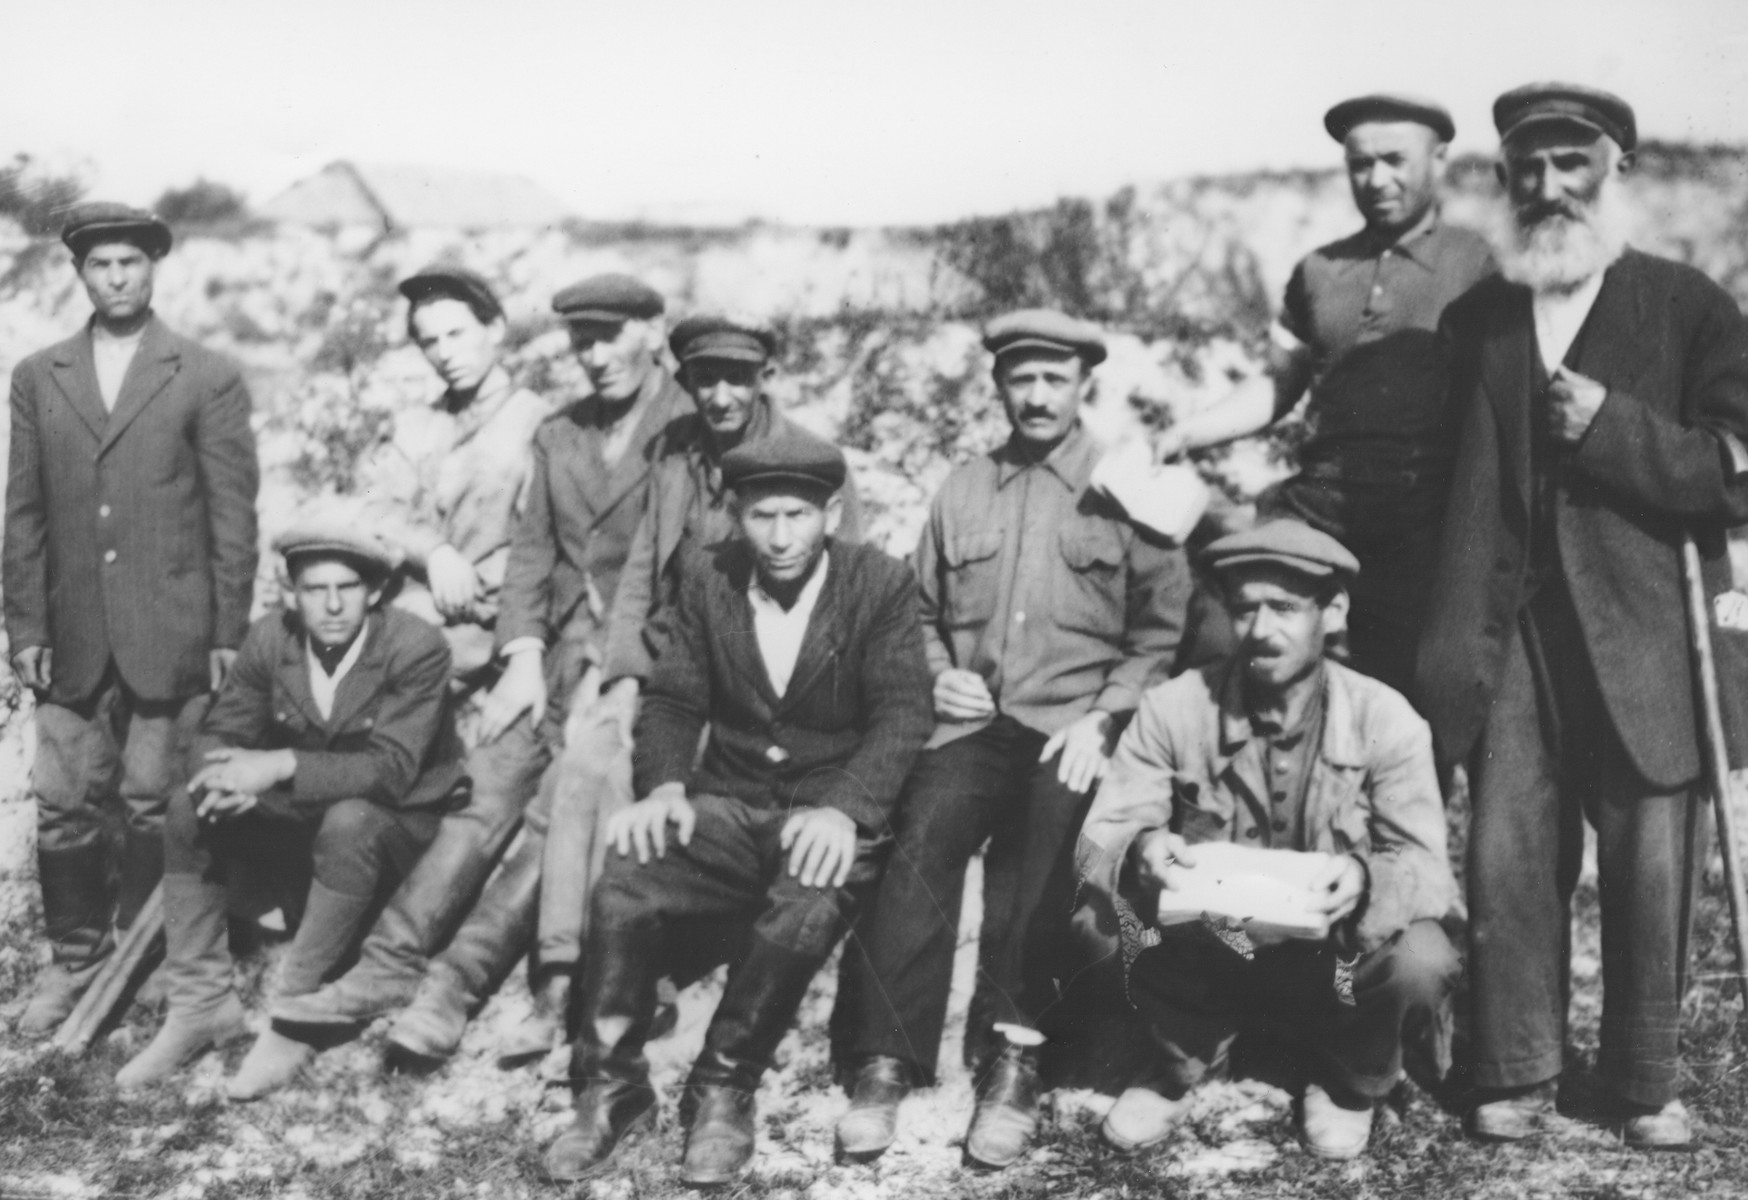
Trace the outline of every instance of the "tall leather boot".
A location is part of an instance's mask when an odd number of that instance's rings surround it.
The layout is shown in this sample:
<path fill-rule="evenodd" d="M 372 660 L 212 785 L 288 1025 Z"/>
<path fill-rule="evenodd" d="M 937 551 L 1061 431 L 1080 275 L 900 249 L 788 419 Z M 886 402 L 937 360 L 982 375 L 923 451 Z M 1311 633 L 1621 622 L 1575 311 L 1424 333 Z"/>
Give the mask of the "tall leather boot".
<path fill-rule="evenodd" d="M 129 824 L 124 829 L 119 881 L 114 924 L 119 931 L 129 929 L 162 877 L 164 866 L 164 844 L 161 829 L 142 831 Z"/>
<path fill-rule="evenodd" d="M 424 974 L 428 956 L 462 916 L 494 864 L 500 847 L 477 822 L 444 820 L 436 836 L 378 918 L 361 949 L 359 960 L 345 976 L 304 996 L 288 996 L 276 1001 L 271 1011 L 274 1020 L 294 1025 L 345 1026 L 360 1024 L 395 1011 L 411 1001 Z"/>
<path fill-rule="evenodd" d="M 397 1017 L 387 1037 L 392 1051 L 422 1065 L 445 1061 L 458 1048 L 469 1018 L 505 978 L 532 941 L 537 920 L 544 838 L 529 826 L 488 885 L 474 909 L 441 956 L 430 964 L 413 1000 Z M 541 1054 L 552 1046 L 550 1036 Z"/>
<path fill-rule="evenodd" d="M 314 991 L 355 941 L 373 898 L 338 892 L 317 881 L 311 881 L 302 919 L 291 943 L 279 964 L 275 992 L 277 996 L 302 995 Z M 226 1083 L 226 1093 L 234 1100 L 253 1100 L 290 1083 L 319 1049 L 312 1039 L 294 1037 L 270 1026 L 259 1035 L 234 1075 Z"/>
<path fill-rule="evenodd" d="M 222 885 L 191 874 L 166 874 L 163 879 L 167 950 L 165 972 L 169 990 L 169 1012 L 155 1039 L 118 1072 L 115 1083 L 124 1090 L 163 1081 L 207 1051 L 247 1034 L 244 1012 L 232 986 L 232 963 L 227 940 L 227 889 Z"/>
<path fill-rule="evenodd" d="M 19 1033 L 39 1037 L 53 1032 L 71 1012 L 114 945 L 109 934 L 111 899 L 107 845 L 102 838 L 94 838 L 88 845 L 62 849 L 38 848 L 38 865 L 46 934 L 53 948 L 53 963 L 38 976 L 30 999 L 16 1026 Z"/>
<path fill-rule="evenodd" d="M 682 1180 L 693 1186 L 713 1186 L 733 1181 L 752 1159 L 756 1146 L 755 1097 L 758 1084 L 789 1028 L 820 964 L 818 956 L 796 952 L 755 936 L 744 959 L 732 968 L 700 1054 L 693 1066 L 682 1102 L 682 1117 L 688 1127 Z"/>
<path fill-rule="evenodd" d="M 644 1047 L 655 1005 L 655 988 L 663 958 L 663 937 L 659 925 L 615 928 L 597 927 L 591 934 L 589 959 L 581 994 L 578 1036 L 573 1050 L 572 1083 L 576 1089 L 574 1122 L 547 1151 L 544 1167 L 555 1183 L 583 1180 L 606 1172 L 631 1130 L 643 1122 L 655 1104 Z"/>

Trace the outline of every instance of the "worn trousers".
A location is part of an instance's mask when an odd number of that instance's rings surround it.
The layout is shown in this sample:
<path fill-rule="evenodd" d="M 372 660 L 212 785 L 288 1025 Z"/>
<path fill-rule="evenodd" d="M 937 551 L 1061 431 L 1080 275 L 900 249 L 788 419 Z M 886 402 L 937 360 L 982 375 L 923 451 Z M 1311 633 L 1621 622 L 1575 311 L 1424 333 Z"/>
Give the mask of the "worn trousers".
<path fill-rule="evenodd" d="M 1558 580 L 1547 583 L 1520 615 L 1482 736 L 1469 769 L 1473 808 L 1468 863 L 1475 1080 L 1483 1088 L 1514 1088 L 1543 1083 L 1560 1075 L 1569 996 L 1570 902 L 1580 871 L 1585 816 L 1596 829 L 1604 995 L 1599 1072 L 1606 1087 L 1626 1101 L 1657 1107 L 1676 1097 L 1681 984 L 1692 893 L 1691 861 L 1700 827 L 1691 790 L 1653 787 L 1639 776 L 1610 722 L 1569 597 Z M 1686 675 L 1685 662 L 1669 667 Z"/>
<path fill-rule="evenodd" d="M 585 940 L 590 894 L 604 867 L 608 850 L 604 835 L 607 820 L 634 801 L 630 745 L 617 722 L 604 714 L 591 696 L 578 695 L 572 706 L 584 706 L 567 724 L 566 743 L 541 786 L 541 794 L 530 811 L 530 824 L 545 827 L 539 895 L 537 958 L 542 967 L 569 967 L 580 963 Z M 534 808 L 543 808 L 537 820 Z"/>
<path fill-rule="evenodd" d="M 1034 1026 L 1058 998 L 1056 982 L 1065 953 L 1073 891 L 1071 850 L 1088 799 L 1057 781 L 1057 761 L 1038 762 L 1046 737 L 1003 716 L 979 731 L 922 753 L 906 784 L 895 823 L 896 844 L 873 899 L 844 952 L 839 994 L 832 1020 L 834 1062 L 847 1069 L 874 1055 L 907 1061 L 918 1080 L 933 1080 L 946 1016 L 967 865 L 986 840 L 984 908 L 976 994 L 966 1036 L 968 1053 L 993 1047 L 995 1023 Z"/>

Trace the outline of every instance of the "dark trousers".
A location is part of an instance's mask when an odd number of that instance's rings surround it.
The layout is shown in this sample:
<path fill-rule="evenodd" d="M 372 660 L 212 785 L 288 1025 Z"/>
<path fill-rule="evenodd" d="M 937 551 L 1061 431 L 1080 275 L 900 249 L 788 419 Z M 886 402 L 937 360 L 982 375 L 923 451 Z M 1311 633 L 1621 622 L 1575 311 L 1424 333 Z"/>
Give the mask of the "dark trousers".
<path fill-rule="evenodd" d="M 1290 942 L 1259 949 L 1251 961 L 1202 934 L 1171 935 L 1136 958 L 1130 972 L 1129 993 L 1152 1035 L 1158 1058 L 1135 1080 L 1175 1098 L 1197 1085 L 1226 1054 L 1237 1033 L 1254 1028 L 1287 1036 L 1312 1058 L 1316 1082 L 1362 1097 L 1377 1098 L 1388 1094 L 1401 1073 L 1404 1022 L 1433 1019 L 1453 987 L 1461 969 L 1456 953 L 1436 922 L 1418 921 L 1354 964 L 1351 1006 L 1339 998 L 1334 982 L 1338 953 L 1327 943 Z"/>
<path fill-rule="evenodd" d="M 1569 599 L 1559 582 L 1548 583 L 1520 616 L 1485 728 L 1470 767 L 1473 812 L 1468 859 L 1475 1082 L 1486 1088 L 1510 1088 L 1542 1083 L 1560 1075 L 1569 992 L 1570 901 L 1580 870 L 1585 816 L 1597 831 L 1604 995 L 1599 1070 L 1607 1087 L 1627 1101 L 1658 1106 L 1676 1097 L 1682 961 L 1691 906 L 1689 863 L 1699 823 L 1690 792 L 1655 788 L 1639 777 L 1612 727 Z"/>
<path fill-rule="evenodd" d="M 1046 737 L 1003 717 L 974 733 L 921 754 L 904 789 L 896 822 L 896 844 L 869 910 L 845 949 L 837 1008 L 833 1015 L 834 1061 L 845 1067 L 877 1054 L 905 1060 L 920 1079 L 933 1079 L 946 1015 L 967 864 L 985 841 L 985 912 L 980 939 L 977 991 L 967 1048 L 992 1046 L 994 1023 L 1034 1026 L 1056 1000 L 1056 964 L 1065 945 L 1073 888 L 1070 854 L 1087 799 L 1057 781 L 1057 761 L 1037 762 Z"/>

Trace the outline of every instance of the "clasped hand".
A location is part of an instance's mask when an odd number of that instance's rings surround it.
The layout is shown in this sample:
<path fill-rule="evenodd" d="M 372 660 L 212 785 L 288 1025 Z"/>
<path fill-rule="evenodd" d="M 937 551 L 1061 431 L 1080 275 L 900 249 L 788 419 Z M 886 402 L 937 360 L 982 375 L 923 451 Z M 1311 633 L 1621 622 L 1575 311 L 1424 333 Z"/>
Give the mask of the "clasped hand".
<path fill-rule="evenodd" d="M 1607 397 L 1607 390 L 1604 385 L 1561 366 L 1557 369 L 1548 389 L 1547 417 L 1550 436 L 1566 444 L 1575 444 L 1583 438 Z"/>
<path fill-rule="evenodd" d="M 195 813 L 200 820 L 213 821 L 241 815 L 257 806 L 259 794 L 289 780 L 295 775 L 296 763 L 294 752 L 287 750 L 252 750 L 221 746 L 207 752 L 204 764 L 188 782 L 190 794 L 201 795 Z"/>

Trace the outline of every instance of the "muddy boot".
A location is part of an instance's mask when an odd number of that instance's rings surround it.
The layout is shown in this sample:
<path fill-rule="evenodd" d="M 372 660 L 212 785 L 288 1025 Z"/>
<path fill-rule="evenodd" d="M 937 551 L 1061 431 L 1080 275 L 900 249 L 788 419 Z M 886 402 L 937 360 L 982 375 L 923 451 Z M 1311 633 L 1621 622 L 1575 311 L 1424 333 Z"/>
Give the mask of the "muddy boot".
<path fill-rule="evenodd" d="M 54 850 L 38 848 L 38 864 L 46 934 L 55 952 L 52 964 L 40 974 L 16 1027 L 21 1035 L 39 1037 L 53 1033 L 66 1019 L 114 946 L 109 933 L 111 899 L 108 881 L 108 852 L 100 838 L 87 846 Z"/>
<path fill-rule="evenodd" d="M 243 1009 L 232 987 L 232 962 L 227 944 L 226 887 L 194 875 L 168 874 L 163 879 L 167 950 L 165 971 L 170 990 L 170 1012 L 154 1040 L 116 1074 L 117 1086 L 125 1091 L 165 1080 L 206 1052 L 248 1034 Z"/>

